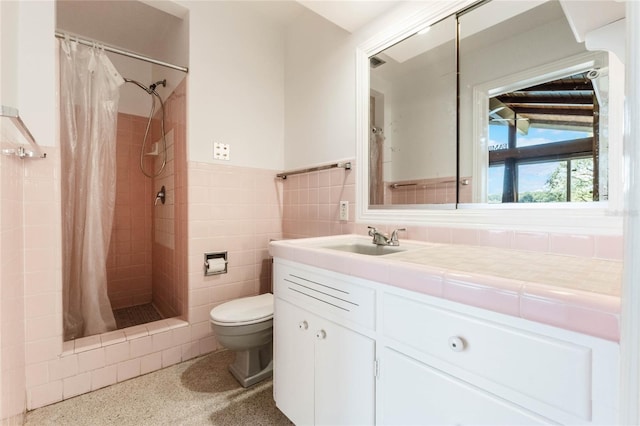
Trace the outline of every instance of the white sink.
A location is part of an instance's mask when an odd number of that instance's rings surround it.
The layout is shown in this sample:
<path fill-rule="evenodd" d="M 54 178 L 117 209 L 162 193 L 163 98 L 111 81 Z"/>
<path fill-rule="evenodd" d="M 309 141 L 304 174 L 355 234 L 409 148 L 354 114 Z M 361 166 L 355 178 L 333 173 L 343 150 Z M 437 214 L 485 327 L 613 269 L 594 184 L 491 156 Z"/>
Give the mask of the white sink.
<path fill-rule="evenodd" d="M 406 251 L 407 249 L 400 246 L 390 246 L 376 245 L 372 243 L 366 243 L 355 242 L 351 243 L 347 243 L 323 246 L 323 248 L 365 255 L 375 256 L 386 255 Z"/>
<path fill-rule="evenodd" d="M 270 243 L 270 254 L 276 257 L 283 257 L 283 250 L 288 252 L 292 249 L 296 249 L 329 250 L 336 254 L 340 252 L 346 254 L 356 254 L 366 256 L 384 256 L 402 253 L 408 253 L 415 250 L 420 250 L 431 246 L 431 243 L 404 240 L 400 240 L 399 246 L 379 245 L 373 244 L 371 237 L 351 234 L 342 235 L 274 241 Z"/>

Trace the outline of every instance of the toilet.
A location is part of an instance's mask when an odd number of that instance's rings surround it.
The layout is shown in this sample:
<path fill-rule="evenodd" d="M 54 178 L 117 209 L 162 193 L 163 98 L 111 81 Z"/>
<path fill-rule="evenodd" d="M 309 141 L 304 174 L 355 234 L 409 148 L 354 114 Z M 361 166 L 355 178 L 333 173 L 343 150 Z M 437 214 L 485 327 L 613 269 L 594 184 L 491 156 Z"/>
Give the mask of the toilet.
<path fill-rule="evenodd" d="M 236 352 L 234 362 L 229 366 L 229 370 L 244 388 L 250 386 L 272 376 L 273 370 L 272 354 L 273 350 L 272 340 L 273 336 L 273 317 L 274 307 L 273 294 L 266 293 L 261 295 L 237 299 L 222 304 L 212 309 L 210 313 L 210 323 L 217 340 L 223 347 Z"/>

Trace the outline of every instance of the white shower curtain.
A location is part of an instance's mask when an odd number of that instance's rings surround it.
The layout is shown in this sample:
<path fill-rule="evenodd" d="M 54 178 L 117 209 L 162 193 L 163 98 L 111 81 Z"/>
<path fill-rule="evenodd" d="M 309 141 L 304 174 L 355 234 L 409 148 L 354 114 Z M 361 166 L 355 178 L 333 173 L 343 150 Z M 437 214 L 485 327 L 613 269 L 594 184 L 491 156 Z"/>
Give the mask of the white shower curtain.
<path fill-rule="evenodd" d="M 106 263 L 114 215 L 116 184 L 116 130 L 119 90 L 124 81 L 101 48 L 89 47 L 65 39 L 60 41 L 60 70 L 62 189 L 63 246 L 63 288 L 64 334 L 65 340 L 101 333 L 117 329 L 107 292 Z"/>

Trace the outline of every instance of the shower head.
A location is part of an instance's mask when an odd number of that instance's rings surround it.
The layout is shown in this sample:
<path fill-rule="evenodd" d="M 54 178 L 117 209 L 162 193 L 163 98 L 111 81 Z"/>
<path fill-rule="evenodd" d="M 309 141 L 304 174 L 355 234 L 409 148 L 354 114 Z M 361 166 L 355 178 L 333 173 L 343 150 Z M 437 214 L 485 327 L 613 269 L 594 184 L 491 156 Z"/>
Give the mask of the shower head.
<path fill-rule="evenodd" d="M 152 91 L 154 91 L 158 85 L 163 85 L 161 86 L 166 87 L 166 79 L 162 79 L 164 80 L 157 81 L 149 86 L 149 90 Z"/>

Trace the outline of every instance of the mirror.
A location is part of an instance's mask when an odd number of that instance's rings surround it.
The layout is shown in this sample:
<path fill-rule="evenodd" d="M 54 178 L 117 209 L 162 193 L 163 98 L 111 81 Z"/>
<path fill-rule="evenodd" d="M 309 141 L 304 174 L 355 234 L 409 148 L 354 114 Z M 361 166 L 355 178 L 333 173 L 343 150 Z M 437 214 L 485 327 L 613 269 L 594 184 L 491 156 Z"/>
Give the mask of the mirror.
<path fill-rule="evenodd" d="M 578 44 L 559 1 L 542 2 L 512 2 L 508 9 L 496 2 L 490 2 L 459 16 L 460 34 L 459 52 L 460 86 L 460 177 L 470 185 L 460 185 L 459 203 L 577 203 L 606 201 L 609 197 L 609 124 L 610 54 L 603 51 L 588 51 L 584 42 Z"/>
<path fill-rule="evenodd" d="M 558 1 L 538 1 L 486 2 L 433 24 L 425 34 L 418 32 L 369 57 L 369 137 L 367 150 L 369 161 L 369 209 L 422 209 L 462 207 L 471 203 L 497 204 L 601 202 L 609 200 L 621 191 L 619 179 L 610 172 L 621 159 L 622 132 L 617 130 L 620 120 L 611 111 L 621 112 L 624 87 L 624 67 L 616 55 L 601 48 L 587 50 L 585 42 L 577 42 L 564 10 Z M 460 30 L 456 44 L 456 25 Z"/>
<path fill-rule="evenodd" d="M 453 208 L 456 202 L 456 114 L 457 107 L 456 90 L 456 18 L 452 16 L 431 26 L 427 26 L 408 38 L 370 57 L 369 173 L 370 187 L 369 204 L 377 207 L 405 205 L 438 205 Z"/>

